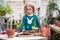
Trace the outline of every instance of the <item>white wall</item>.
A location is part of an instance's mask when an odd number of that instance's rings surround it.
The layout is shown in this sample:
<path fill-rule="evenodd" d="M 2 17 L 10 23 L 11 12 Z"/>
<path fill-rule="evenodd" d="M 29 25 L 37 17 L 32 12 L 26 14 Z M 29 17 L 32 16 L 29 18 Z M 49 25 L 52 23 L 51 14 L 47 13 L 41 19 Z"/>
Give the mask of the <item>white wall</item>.
<path fill-rule="evenodd" d="M 12 19 L 21 19 L 21 16 L 23 16 L 24 13 L 23 8 L 24 7 L 23 0 L 6 0 L 6 1 L 11 6 L 12 10 L 13 10 L 12 15 L 11 15 Z M 20 16 L 20 15 L 22 15 Z"/>
<path fill-rule="evenodd" d="M 60 0 L 56 0 L 57 5 L 58 3 L 59 9 L 60 11 Z"/>
<path fill-rule="evenodd" d="M 23 0 L 6 0 L 9 4 L 13 10 L 13 12 L 11 16 L 14 16 L 14 19 L 19 19 L 20 18 L 19 13 L 22 17 L 24 15 L 24 11 L 23 8 L 24 10 L 24 5 Z M 44 17 L 46 13 L 46 7 L 48 4 L 48 0 L 43 1 L 45 0 L 25 0 L 25 3 L 31 3 L 35 5 L 35 9 L 37 9 L 39 6 L 40 8 L 40 15 L 38 16 L 43 17 Z M 37 10 L 36 11 L 36 15 L 38 15 L 38 14 Z"/>

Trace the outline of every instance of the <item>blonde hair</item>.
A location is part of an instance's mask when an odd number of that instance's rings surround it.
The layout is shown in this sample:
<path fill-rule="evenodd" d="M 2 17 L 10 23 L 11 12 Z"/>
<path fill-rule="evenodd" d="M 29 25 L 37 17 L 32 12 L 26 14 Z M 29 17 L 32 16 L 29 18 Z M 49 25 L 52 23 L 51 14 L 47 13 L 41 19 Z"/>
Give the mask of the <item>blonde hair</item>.
<path fill-rule="evenodd" d="M 34 5 L 29 4 L 29 5 L 26 4 L 24 7 L 24 12 L 25 14 L 27 10 L 26 9 L 27 6 L 29 6 L 32 8 L 34 13 L 35 13 L 35 9 Z"/>

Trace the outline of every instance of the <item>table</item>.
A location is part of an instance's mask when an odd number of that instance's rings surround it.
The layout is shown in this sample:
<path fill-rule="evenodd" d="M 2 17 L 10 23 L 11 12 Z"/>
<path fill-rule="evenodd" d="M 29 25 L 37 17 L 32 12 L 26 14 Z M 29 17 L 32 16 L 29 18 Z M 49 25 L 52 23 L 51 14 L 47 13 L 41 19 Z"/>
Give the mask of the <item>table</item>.
<path fill-rule="evenodd" d="M 0 35 L 0 38 L 7 40 L 48 40 L 48 38 L 46 37 L 37 36 L 27 37 L 19 37 L 7 38 L 9 37 L 5 34 L 6 35 Z"/>

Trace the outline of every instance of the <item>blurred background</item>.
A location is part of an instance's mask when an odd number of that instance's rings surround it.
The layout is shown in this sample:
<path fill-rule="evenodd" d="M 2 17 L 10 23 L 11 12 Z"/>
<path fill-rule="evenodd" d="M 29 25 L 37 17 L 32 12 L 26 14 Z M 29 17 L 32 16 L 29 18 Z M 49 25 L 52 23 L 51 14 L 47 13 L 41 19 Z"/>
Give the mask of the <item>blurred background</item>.
<path fill-rule="evenodd" d="M 22 18 L 24 16 L 24 6 L 25 6 L 25 4 L 28 4 L 28 3 L 33 4 L 35 6 L 35 11 L 36 13 L 35 13 L 39 18 L 40 19 L 40 22 L 42 25 L 44 22 L 43 20 L 45 20 L 44 18 L 51 18 L 55 20 L 58 14 L 59 15 L 60 12 L 60 0 L 0 0 L 0 24 L 2 24 L 3 25 L 4 24 L 6 27 L 9 28 L 9 27 L 12 28 L 12 25 L 15 25 L 18 22 L 19 23 L 22 20 Z M 51 20 L 50 19 L 47 22 L 49 24 Z M 46 23 L 46 20 L 45 23 Z M 43 21 L 43 22 L 42 21 Z"/>

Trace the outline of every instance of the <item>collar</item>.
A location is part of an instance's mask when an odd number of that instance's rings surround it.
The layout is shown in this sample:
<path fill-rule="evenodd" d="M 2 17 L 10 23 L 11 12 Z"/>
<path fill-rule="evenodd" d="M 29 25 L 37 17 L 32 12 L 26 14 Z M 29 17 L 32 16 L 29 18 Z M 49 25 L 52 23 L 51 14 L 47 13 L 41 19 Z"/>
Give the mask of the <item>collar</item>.
<path fill-rule="evenodd" d="M 26 16 L 33 16 L 33 14 L 29 15 Z"/>

